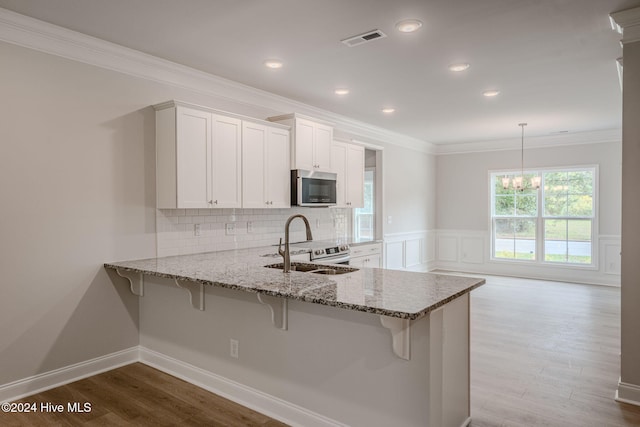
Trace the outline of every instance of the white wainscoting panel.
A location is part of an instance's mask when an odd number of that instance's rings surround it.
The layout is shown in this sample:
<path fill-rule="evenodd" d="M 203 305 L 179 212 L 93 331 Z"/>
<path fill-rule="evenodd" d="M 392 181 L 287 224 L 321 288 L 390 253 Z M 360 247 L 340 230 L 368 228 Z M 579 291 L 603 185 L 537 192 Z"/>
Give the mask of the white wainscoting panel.
<path fill-rule="evenodd" d="M 436 247 L 437 259 L 439 261 L 458 262 L 458 236 L 438 236 L 437 239 L 437 249 Z"/>
<path fill-rule="evenodd" d="M 405 268 L 413 267 L 421 264 L 422 255 L 421 255 L 422 239 L 412 239 L 405 241 Z"/>
<path fill-rule="evenodd" d="M 390 269 L 404 269 L 404 242 L 401 241 L 397 242 L 385 242 L 385 257 L 386 263 L 385 268 Z"/>
<path fill-rule="evenodd" d="M 423 256 L 422 263 L 427 264 L 434 263 L 436 260 L 436 231 L 429 230 L 426 234 L 425 243 L 423 252 Z"/>
<path fill-rule="evenodd" d="M 618 236 L 600 236 L 600 251 L 601 267 L 604 273 L 606 274 L 621 275 L 621 238 Z"/>
<path fill-rule="evenodd" d="M 434 230 L 425 230 L 412 232 L 388 234 L 384 236 L 385 256 L 385 268 L 392 269 L 410 269 L 416 271 L 428 271 L 432 270 L 436 259 L 435 255 L 436 251 L 435 239 L 436 233 Z"/>
<path fill-rule="evenodd" d="M 581 283 L 586 283 L 616 286 L 620 286 L 620 263 L 621 235 L 600 235 L 594 244 L 595 262 L 593 266 L 586 267 L 580 266 L 533 263 L 525 261 L 491 260 L 490 252 L 491 242 L 491 233 L 487 230 L 447 230 L 436 230 L 435 240 L 436 244 L 436 261 L 431 265 L 431 269 L 437 269 L 470 273 L 475 274 L 485 274 L 520 277 Z"/>
<path fill-rule="evenodd" d="M 484 263 L 485 258 L 484 254 L 485 252 L 485 248 L 489 245 L 485 245 L 485 239 L 481 237 L 461 237 L 461 252 L 460 256 L 461 262 L 466 263 L 480 264 Z"/>

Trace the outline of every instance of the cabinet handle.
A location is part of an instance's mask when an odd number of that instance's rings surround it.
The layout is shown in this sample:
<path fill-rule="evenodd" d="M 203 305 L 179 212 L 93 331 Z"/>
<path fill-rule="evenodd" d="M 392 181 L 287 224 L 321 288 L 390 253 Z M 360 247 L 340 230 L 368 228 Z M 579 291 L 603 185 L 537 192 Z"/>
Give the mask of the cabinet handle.
<path fill-rule="evenodd" d="M 269 205 L 269 201 L 266 201 L 265 204 L 268 205 Z"/>
<path fill-rule="evenodd" d="M 273 205 L 273 201 L 270 201 L 269 204 L 272 205 Z"/>
<path fill-rule="evenodd" d="M 218 204 L 218 200 L 214 200 L 213 203 L 214 204 L 218 205 L 216 204 Z"/>

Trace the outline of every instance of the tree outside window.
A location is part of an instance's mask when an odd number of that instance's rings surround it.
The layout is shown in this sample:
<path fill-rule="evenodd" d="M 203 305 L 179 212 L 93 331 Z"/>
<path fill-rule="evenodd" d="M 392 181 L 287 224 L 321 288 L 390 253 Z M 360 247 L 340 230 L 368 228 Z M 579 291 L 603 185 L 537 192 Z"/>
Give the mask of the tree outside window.
<path fill-rule="evenodd" d="M 527 172 L 524 177 L 525 191 L 517 191 L 511 187 L 504 189 L 502 183 L 502 176 L 515 177 L 513 173 L 491 173 L 492 203 L 492 212 L 493 259 L 518 260 L 537 262 L 593 265 L 593 233 L 595 217 L 595 186 L 596 172 L 595 168 L 579 168 L 581 169 L 549 170 L 541 173 Z M 534 176 L 542 176 L 542 185 L 539 191 L 530 187 L 530 178 Z"/>

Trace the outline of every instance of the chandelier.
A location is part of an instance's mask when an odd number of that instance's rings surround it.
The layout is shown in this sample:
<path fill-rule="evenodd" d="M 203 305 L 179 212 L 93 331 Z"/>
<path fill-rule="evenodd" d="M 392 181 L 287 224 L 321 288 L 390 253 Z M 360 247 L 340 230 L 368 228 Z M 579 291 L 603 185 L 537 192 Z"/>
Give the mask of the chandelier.
<path fill-rule="evenodd" d="M 528 123 L 519 123 L 518 126 L 520 126 L 522 130 L 521 135 L 521 175 L 513 178 L 513 180 L 506 176 L 502 177 L 502 184 L 504 189 L 508 190 L 510 183 L 516 191 L 524 191 L 524 128 Z M 536 189 L 539 189 L 541 184 L 541 176 L 535 176 L 531 178 L 531 186 Z"/>

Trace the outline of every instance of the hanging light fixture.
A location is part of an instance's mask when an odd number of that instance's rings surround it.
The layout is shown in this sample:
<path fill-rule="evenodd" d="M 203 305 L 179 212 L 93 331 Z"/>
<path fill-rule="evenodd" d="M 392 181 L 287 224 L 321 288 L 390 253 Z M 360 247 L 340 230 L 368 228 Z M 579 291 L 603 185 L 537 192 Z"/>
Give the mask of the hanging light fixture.
<path fill-rule="evenodd" d="M 520 126 L 522 130 L 521 133 L 521 175 L 513 178 L 511 183 L 516 191 L 524 191 L 524 128 L 528 123 L 519 123 L 518 126 Z M 539 189 L 541 184 L 541 176 L 535 176 L 531 178 L 531 186 L 536 189 Z M 505 176 L 501 180 L 505 190 L 509 188 L 510 182 L 509 177 Z"/>

